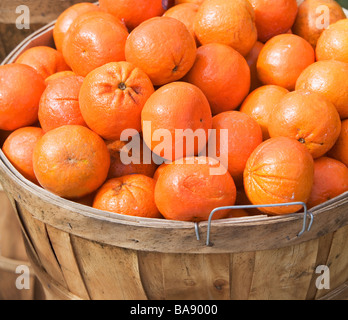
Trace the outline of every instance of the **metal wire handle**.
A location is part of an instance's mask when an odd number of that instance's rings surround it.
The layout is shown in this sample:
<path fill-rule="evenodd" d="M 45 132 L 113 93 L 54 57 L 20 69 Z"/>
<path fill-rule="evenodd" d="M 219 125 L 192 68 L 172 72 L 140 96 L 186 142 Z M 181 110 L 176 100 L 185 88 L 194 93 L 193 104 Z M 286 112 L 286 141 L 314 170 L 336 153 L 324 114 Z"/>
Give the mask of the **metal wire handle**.
<path fill-rule="evenodd" d="M 299 205 L 303 206 L 304 210 L 304 212 L 303 225 L 301 231 L 297 234 L 298 237 L 302 235 L 306 230 L 306 227 L 308 232 L 310 230 L 313 223 L 314 217 L 312 213 L 307 211 L 307 207 L 306 203 L 302 202 L 292 202 L 288 203 L 276 204 L 252 205 L 243 205 L 233 206 L 219 207 L 212 210 L 209 216 L 208 222 L 207 235 L 206 245 L 209 246 L 211 245 L 210 241 L 211 223 L 213 215 L 218 211 L 224 210 L 241 209 L 261 208 L 264 207 L 275 207 L 288 206 Z M 195 231 L 197 239 L 198 240 L 200 240 L 200 238 L 198 230 L 198 224 L 196 221 L 195 226 Z M 311 216 L 310 217 L 308 228 L 307 227 L 307 215 Z"/>

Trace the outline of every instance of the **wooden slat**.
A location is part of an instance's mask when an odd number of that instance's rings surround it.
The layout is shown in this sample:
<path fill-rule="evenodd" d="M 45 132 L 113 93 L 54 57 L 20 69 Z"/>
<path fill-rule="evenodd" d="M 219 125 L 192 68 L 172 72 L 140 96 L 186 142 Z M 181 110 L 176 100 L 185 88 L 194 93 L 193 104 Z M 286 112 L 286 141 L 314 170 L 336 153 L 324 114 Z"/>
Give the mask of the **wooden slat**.
<path fill-rule="evenodd" d="M 313 272 L 313 261 L 315 261 L 317 253 L 317 239 L 291 247 L 288 247 L 275 250 L 269 250 L 257 252 L 255 258 L 254 274 L 249 299 L 254 300 L 264 299 L 277 300 L 304 300 L 306 296 Z"/>
<path fill-rule="evenodd" d="M 42 265 L 51 276 L 61 285 L 66 287 L 66 283 L 62 272 L 52 249 L 47 233 L 45 224 L 33 218 L 29 212 L 18 204 L 17 205 L 17 209 L 18 215 L 23 223 L 23 227 L 27 230 L 26 234 L 30 237 L 30 241 L 34 247 L 35 251 L 39 258 Z"/>
<path fill-rule="evenodd" d="M 83 299 L 89 300 L 90 298 L 85 286 L 84 281 L 81 275 L 74 253 L 71 243 L 69 234 L 49 226 L 47 226 L 47 230 L 51 245 L 58 260 L 68 288 L 71 293 Z"/>
<path fill-rule="evenodd" d="M 325 265 L 329 267 L 330 275 L 330 288 L 331 290 L 338 287 L 342 284 L 348 281 L 348 277 L 347 273 L 348 267 L 348 228 L 347 226 L 340 229 L 335 232 L 333 237 L 329 255 Z M 316 299 L 318 299 L 329 293 L 329 290 L 325 289 L 317 291 Z"/>
<path fill-rule="evenodd" d="M 138 260 L 136 251 L 114 247 L 93 242 L 77 237 L 72 237 L 72 245 L 78 265 L 85 282 L 86 287 L 90 295 L 91 299 L 96 300 L 109 300 L 107 299 L 120 300 L 128 299 L 135 300 L 145 300 L 147 297 L 143 288 L 139 274 Z"/>
<path fill-rule="evenodd" d="M 231 254 L 231 278 L 230 283 L 231 291 L 230 296 L 232 300 L 245 300 L 249 299 L 250 292 L 253 278 L 255 261 L 255 252 L 246 252 L 240 253 Z"/>
<path fill-rule="evenodd" d="M 145 292 L 149 300 L 165 300 L 166 296 L 164 290 L 164 280 L 162 270 L 162 259 L 163 253 L 158 253 L 138 251 L 139 268 L 139 272 L 140 276 L 143 286 Z"/>

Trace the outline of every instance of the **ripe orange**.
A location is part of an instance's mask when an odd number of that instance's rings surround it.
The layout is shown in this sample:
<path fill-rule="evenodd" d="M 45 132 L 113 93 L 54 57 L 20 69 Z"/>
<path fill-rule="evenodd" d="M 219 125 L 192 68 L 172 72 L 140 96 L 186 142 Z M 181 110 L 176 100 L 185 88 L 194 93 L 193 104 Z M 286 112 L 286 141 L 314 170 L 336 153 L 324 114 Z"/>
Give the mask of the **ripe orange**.
<path fill-rule="evenodd" d="M 322 157 L 315 160 L 314 165 L 314 180 L 312 189 L 310 197 L 307 204 L 308 208 L 311 208 L 325 202 L 338 196 L 347 191 L 348 191 L 348 167 L 341 162 L 337 160 L 327 157 Z"/>
<path fill-rule="evenodd" d="M 190 69 L 195 61 L 196 53 L 196 43 L 194 38 L 184 24 L 176 19 L 168 17 L 155 17 L 144 22 L 132 31 L 127 39 L 125 51 L 127 61 L 134 64 L 148 74 L 155 87 L 161 85 L 181 79 Z"/>
<path fill-rule="evenodd" d="M 152 178 L 139 174 L 132 175 L 128 175 L 117 178 L 107 180 L 98 191 L 95 197 L 93 204 L 94 208 L 119 214 L 142 217 L 153 218 L 160 218 L 162 217 L 157 208 L 155 203 L 154 196 L 155 184 L 157 183 Z"/>
<path fill-rule="evenodd" d="M 341 131 L 341 132 L 335 144 L 331 150 L 329 150 L 328 155 L 329 156 L 333 158 L 342 162 L 348 167 L 348 119 L 343 121 L 342 120 Z"/>
<path fill-rule="evenodd" d="M 228 170 L 237 186 L 243 185 L 243 172 L 248 158 L 257 146 L 262 143 L 262 131 L 260 126 L 253 118 L 246 114 L 238 111 L 229 111 L 227 112 L 223 112 L 213 117 L 213 122 L 212 126 L 213 130 L 216 130 L 216 138 L 213 134 L 211 138 L 216 139 L 216 155 L 218 158 L 225 156 L 228 160 Z M 221 141 L 221 130 L 224 129 L 228 130 L 228 134 L 227 141 Z"/>
<path fill-rule="evenodd" d="M 291 28 L 294 22 L 298 12 L 298 8 L 296 0 L 249 0 L 255 12 L 255 19 L 258 37 L 258 41 L 265 42 L 277 35 L 285 33 Z"/>
<path fill-rule="evenodd" d="M 250 116 L 257 121 L 261 128 L 263 136 L 263 140 L 266 140 L 270 137 L 268 132 L 269 118 L 273 110 L 277 105 L 281 98 L 289 92 L 288 90 L 282 87 L 274 85 L 266 85 L 258 88 L 251 92 L 243 102 L 241 106 L 240 111 Z"/>
<path fill-rule="evenodd" d="M 16 59 L 16 63 L 25 64 L 32 67 L 45 79 L 53 74 L 57 72 L 70 70 L 70 68 L 65 61 L 62 53 L 50 47 L 46 46 L 37 46 L 29 49 L 25 51 Z"/>
<path fill-rule="evenodd" d="M 4 153 L 8 159 L 17 170 L 27 179 L 34 183 L 38 183 L 34 173 L 33 166 L 33 150 L 38 140 L 42 137 L 44 133 L 42 129 L 37 127 L 22 127 L 14 131 L 8 136 L 3 145 L 2 149 Z"/>
<path fill-rule="evenodd" d="M 98 11 L 101 9 L 97 5 L 87 2 L 83 2 L 81 3 L 77 3 L 69 7 L 59 15 L 53 29 L 53 36 L 56 47 L 58 51 L 62 52 L 63 43 L 66 35 L 73 21 L 81 15 L 88 12 L 94 11 Z"/>
<path fill-rule="evenodd" d="M 294 139 L 285 137 L 278 137 L 266 140 L 256 148 L 248 160 L 244 174 L 244 185 L 246 194 L 253 205 L 257 205 L 280 204 L 294 202 L 302 202 L 306 203 L 309 199 L 313 183 L 314 169 L 314 162 L 312 157 L 308 150 L 305 146 Z M 290 205 L 292 206 L 268 207 L 258 208 L 262 212 L 273 215 L 278 215 L 294 213 L 301 209 L 301 205 Z"/>
<path fill-rule="evenodd" d="M 205 147 L 209 137 L 209 130 L 212 126 L 212 116 L 208 100 L 199 88 L 191 84 L 183 82 L 173 82 L 159 88 L 146 102 L 141 115 L 143 138 L 147 145 L 155 154 L 168 160 L 179 159 L 183 157 L 197 155 Z"/>
<path fill-rule="evenodd" d="M 119 140 L 106 142 L 108 149 L 110 153 L 111 161 L 108 177 L 110 179 L 132 174 L 142 174 L 149 177 L 153 177 L 158 167 L 151 157 L 149 163 L 147 163 L 147 159 L 144 160 L 144 151 L 152 153 L 147 147 L 143 145 L 143 140 L 139 138 L 139 149 L 130 150 L 127 146 L 128 143 L 133 142 L 131 138 L 128 142 Z M 132 163 L 124 163 L 123 158 L 132 158 Z"/>
<path fill-rule="evenodd" d="M 203 45 L 211 43 L 221 43 L 232 47 L 244 56 L 248 54 L 254 45 L 257 39 L 257 32 L 255 22 L 255 15 L 252 7 L 248 0 L 236 0 L 232 1 L 228 0 L 206 0 L 201 4 L 196 17 L 194 27 L 195 33 L 200 43 Z"/>
<path fill-rule="evenodd" d="M 68 64 L 75 73 L 82 76 L 86 76 L 91 71 L 107 63 L 121 61 L 125 60 L 125 45 L 128 34 L 126 27 L 116 18 L 110 14 L 99 11 L 92 11 L 83 14 L 76 18 L 71 25 L 63 43 L 63 47 L 62 51 L 65 59 Z"/>
<path fill-rule="evenodd" d="M 212 175 L 210 168 L 220 167 L 218 161 L 210 158 L 202 157 L 194 157 L 176 161 L 164 167 L 156 182 L 155 193 L 155 202 L 159 210 L 166 219 L 188 221 L 207 221 L 212 210 L 218 207 L 229 206 L 234 205 L 236 197 L 236 188 L 233 179 L 227 171 L 221 175 Z M 217 219 L 226 217 L 230 210 L 222 210 L 217 212 L 213 215 L 213 219 Z"/>
<path fill-rule="evenodd" d="M 40 97 L 45 89 L 45 85 L 43 77 L 37 73 L 35 69 L 29 66 L 17 63 L 14 63 L 0 66 L 0 129 L 10 131 L 17 129 L 24 126 L 29 126 L 35 123 L 38 119 L 38 112 Z"/>
<path fill-rule="evenodd" d="M 40 100 L 38 116 L 41 127 L 46 132 L 63 125 L 73 124 L 87 126 L 81 114 L 79 103 L 79 94 L 84 78 L 79 76 L 74 75 L 72 76 L 67 76 L 58 78 L 50 81 L 42 95 Z"/>
<path fill-rule="evenodd" d="M 348 32 L 347 34 L 348 26 L 348 19 L 342 19 L 330 25 L 327 29 L 323 31 L 318 40 L 316 48 L 316 56 L 318 61 L 323 60 L 328 60 L 332 59 L 337 60 L 348 63 Z"/>
<path fill-rule="evenodd" d="M 165 166 L 169 165 L 165 163 L 162 163 L 156 170 L 153 176 L 153 180 L 154 179 L 157 181 L 158 178 Z"/>
<path fill-rule="evenodd" d="M 314 159 L 322 156 L 333 147 L 341 131 L 341 123 L 339 115 L 334 105 L 329 101 L 317 93 L 313 93 L 303 90 L 298 90 L 287 94 L 282 98 L 274 109 L 269 119 L 269 131 L 270 137 L 274 137 L 283 136 L 292 138 L 298 140 L 307 147 Z"/>
<path fill-rule="evenodd" d="M 250 89 L 250 70 L 246 61 L 242 55 L 232 48 L 223 44 L 214 43 L 200 46 L 197 51 L 196 61 L 191 69 L 183 79 L 184 80 L 195 85 L 201 89 L 206 96 L 209 102 L 214 115 L 226 111 L 236 109 L 247 95 Z"/>
<path fill-rule="evenodd" d="M 262 83 L 266 85 L 269 84 L 278 85 L 290 90 L 294 90 L 297 79 L 303 70 L 311 64 L 315 62 L 315 52 L 311 45 L 305 40 L 297 35 L 289 34 L 282 34 L 274 37 L 267 42 L 260 52 L 257 64 L 257 68 L 258 76 Z"/>
<path fill-rule="evenodd" d="M 51 81 L 56 79 L 59 78 L 67 76 L 74 76 L 76 75 L 73 71 L 69 70 L 71 71 L 65 71 L 57 72 L 53 74 L 45 79 L 45 83 L 46 85 Z"/>
<path fill-rule="evenodd" d="M 258 77 L 257 72 L 257 61 L 262 48 L 263 48 L 264 44 L 259 41 L 257 41 L 249 53 L 245 57 L 250 69 L 250 77 L 251 81 L 250 88 L 250 92 L 256 89 L 261 86 L 262 86 L 262 84 Z"/>
<path fill-rule="evenodd" d="M 334 60 L 322 60 L 314 63 L 306 68 L 299 77 L 296 83 L 296 90 L 305 89 L 309 91 L 318 93 L 324 96 L 334 104 L 342 120 L 348 117 L 348 63 Z"/>
<path fill-rule="evenodd" d="M 105 139 L 110 140 L 119 140 L 123 131 L 127 129 L 133 129 L 139 132 L 141 131 L 141 112 L 145 103 L 154 91 L 154 88 L 148 76 L 139 68 L 128 62 L 121 61 L 106 64 L 90 72 L 85 78 L 81 88 L 79 97 L 81 113 L 88 126 Z"/>
<path fill-rule="evenodd" d="M 175 0 L 175 5 L 181 4 L 184 3 L 192 3 L 200 5 L 205 1 L 203 0 Z"/>
<path fill-rule="evenodd" d="M 190 32 L 192 36 L 196 39 L 195 33 L 194 30 L 194 21 L 198 11 L 199 5 L 194 3 L 182 3 L 184 4 L 177 5 L 172 7 L 165 12 L 163 16 L 174 18 L 180 21 L 185 24 L 185 25 Z"/>
<path fill-rule="evenodd" d="M 99 3 L 101 9 L 107 12 L 112 14 L 119 19 L 124 22 L 127 27 L 131 30 L 133 29 L 143 22 L 153 17 L 160 16 L 164 13 L 164 9 L 162 6 L 162 0 L 100 0 Z"/>
<path fill-rule="evenodd" d="M 103 139 L 91 130 L 83 126 L 75 125 L 65 125 L 52 130 L 46 133 L 37 143 L 34 149 L 33 158 L 33 166 L 35 174 L 41 186 L 46 189 L 64 198 L 80 198 L 93 192 L 99 188 L 104 182 L 107 176 L 110 164 L 110 155 Z"/>
<path fill-rule="evenodd" d="M 300 36 L 306 40 L 315 48 L 319 38 L 325 27 L 324 23 L 332 24 L 342 19 L 346 18 L 345 14 L 342 8 L 336 1 L 332 0 L 305 0 L 299 7 L 297 16 L 292 28 L 293 33 Z M 325 9 L 329 15 L 328 20 L 324 20 L 323 17 L 324 12 L 321 8 L 325 8 Z"/>
<path fill-rule="evenodd" d="M 229 214 L 225 217 L 228 218 L 237 218 L 250 216 L 250 215 L 246 210 L 242 209 L 232 209 L 234 210 L 230 210 Z"/>

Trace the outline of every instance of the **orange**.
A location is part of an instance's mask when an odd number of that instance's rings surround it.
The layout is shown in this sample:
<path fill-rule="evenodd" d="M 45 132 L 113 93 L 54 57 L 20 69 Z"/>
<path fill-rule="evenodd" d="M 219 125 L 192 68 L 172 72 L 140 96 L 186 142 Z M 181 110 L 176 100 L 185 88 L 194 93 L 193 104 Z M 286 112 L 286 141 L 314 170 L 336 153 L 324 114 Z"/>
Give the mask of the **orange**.
<path fill-rule="evenodd" d="M 99 3 L 101 9 L 112 14 L 119 19 L 124 22 L 127 27 L 131 30 L 138 26 L 141 23 L 153 17 L 160 16 L 164 13 L 164 9 L 161 0 L 100 0 Z"/>
<path fill-rule="evenodd" d="M 236 0 L 232 1 L 228 0 L 205 0 L 202 4 L 199 9 L 196 17 L 194 27 L 195 33 L 200 43 L 203 45 L 211 43 L 221 43 L 232 47 L 244 56 L 248 54 L 254 45 L 257 39 L 257 32 L 255 24 L 255 16 L 254 11 L 248 0 Z"/>
<path fill-rule="evenodd" d="M 200 88 L 206 96 L 209 102 L 214 115 L 225 111 L 236 109 L 248 94 L 250 87 L 250 69 L 244 57 L 231 47 L 223 44 L 214 43 L 205 45 L 198 48 L 196 60 L 192 68 L 183 79 L 184 80 L 193 84 Z"/>
<path fill-rule="evenodd" d="M 81 113 L 88 126 L 105 139 L 110 140 L 119 140 L 123 131 L 127 129 L 132 129 L 136 132 L 141 132 L 141 112 L 145 103 L 154 91 L 154 88 L 148 76 L 139 68 L 128 62 L 123 61 L 106 64 L 94 70 L 87 75 L 82 85 L 79 97 Z"/>
<path fill-rule="evenodd" d="M 200 5 L 205 1 L 203 0 L 175 0 L 175 5 L 181 4 L 184 3 L 191 3 Z"/>
<path fill-rule="evenodd" d="M 333 103 L 336 107 L 341 119 L 348 118 L 348 63 L 346 63 L 334 60 L 322 60 L 314 63 L 306 68 L 301 74 L 296 83 L 296 90 L 305 89 L 309 91 L 318 93 L 324 96 Z"/>
<path fill-rule="evenodd" d="M 74 75 L 62 77 L 50 81 L 42 95 L 40 100 L 38 116 L 42 129 L 46 132 L 63 125 L 73 124 L 87 126 L 81 114 L 79 103 L 79 94 L 84 78 L 79 76 Z"/>
<path fill-rule="evenodd" d="M 337 160 L 327 157 L 322 157 L 315 160 L 314 165 L 314 180 L 312 189 L 310 197 L 307 204 L 309 209 L 334 198 L 348 191 L 348 167 L 341 162 Z"/>
<path fill-rule="evenodd" d="M 244 174 L 244 185 L 246 194 L 253 205 L 258 205 L 281 204 L 295 202 L 302 202 L 306 203 L 309 199 L 313 183 L 314 169 L 314 162 L 312 157 L 308 150 L 305 146 L 294 139 L 286 137 L 278 137 L 266 140 L 256 148 L 248 160 Z M 288 214 L 296 212 L 303 207 L 300 205 L 288 205 L 290 206 L 268 207 L 259 207 L 259 210 L 267 214 L 276 215 Z"/>
<path fill-rule="evenodd" d="M 185 24 L 185 25 L 190 32 L 192 36 L 196 39 L 195 33 L 194 30 L 194 21 L 198 11 L 199 6 L 198 4 L 190 3 L 182 3 L 184 4 L 177 5 L 173 7 L 172 7 L 165 12 L 163 16 L 175 18 Z"/>
<path fill-rule="evenodd" d="M 341 131 L 339 137 L 336 142 L 332 149 L 328 152 L 328 156 L 329 156 L 336 159 L 342 162 L 348 167 L 348 119 L 343 121 L 342 120 Z"/>
<path fill-rule="evenodd" d="M 45 89 L 45 85 L 43 77 L 37 73 L 35 69 L 29 66 L 17 63 L 0 66 L 0 129 L 2 130 L 11 131 L 24 126 L 29 126 L 35 123 L 38 119 L 38 112 L 40 97 Z"/>
<path fill-rule="evenodd" d="M 274 37 L 267 42 L 260 52 L 257 64 L 257 68 L 258 76 L 262 83 L 266 85 L 269 84 L 278 85 L 290 90 L 294 90 L 297 79 L 303 70 L 315 61 L 315 52 L 311 45 L 305 40 L 297 35 L 289 34 L 282 34 Z"/>
<path fill-rule="evenodd" d="M 81 198 L 97 190 L 104 182 L 107 177 L 110 164 L 110 155 L 103 139 L 91 130 L 83 126 L 75 125 L 65 125 L 52 130 L 46 133 L 37 143 L 34 149 L 33 156 L 33 166 L 35 174 L 41 186 L 51 192 L 59 196 L 66 198 Z"/>
<path fill-rule="evenodd" d="M 247 217 L 251 215 L 245 210 L 243 209 L 232 209 L 234 210 L 230 210 L 229 214 L 226 217 L 227 219 L 232 218 L 236 218 Z"/>
<path fill-rule="evenodd" d="M 71 71 L 63 71 L 57 72 L 53 74 L 45 79 L 45 83 L 46 85 L 51 81 L 56 79 L 59 78 L 67 76 L 72 76 L 76 75 L 73 71 L 69 70 Z"/>
<path fill-rule="evenodd" d="M 66 35 L 73 21 L 81 15 L 87 12 L 101 10 L 98 6 L 92 3 L 86 2 L 77 3 L 69 7 L 59 15 L 53 29 L 53 36 L 56 47 L 58 51 L 62 52 L 63 43 Z"/>
<path fill-rule="evenodd" d="M 183 82 L 173 82 L 159 88 L 146 102 L 141 114 L 143 138 L 147 146 L 157 155 L 171 161 L 177 159 L 187 156 L 198 155 L 205 147 L 209 137 L 209 130 L 212 126 L 212 116 L 210 107 L 207 99 L 201 90 L 197 87 L 191 84 Z"/>
<path fill-rule="evenodd" d="M 204 157 L 194 157 L 176 161 L 164 167 L 156 182 L 155 193 L 155 202 L 159 210 L 166 219 L 186 221 L 207 221 L 212 210 L 218 207 L 229 206 L 234 205 L 236 197 L 236 188 L 233 179 L 228 172 L 218 175 L 211 174 L 211 168 L 215 168 L 220 165 L 217 160 Z M 226 217 L 230 210 L 222 210 L 217 212 L 213 215 L 213 219 L 218 219 Z"/>
<path fill-rule="evenodd" d="M 246 114 L 238 111 L 226 111 L 228 112 L 223 112 L 213 117 L 213 122 L 212 126 L 213 130 L 216 130 L 216 138 L 213 134 L 211 138 L 216 139 L 216 155 L 219 159 L 224 156 L 228 159 L 228 170 L 237 186 L 243 185 L 243 172 L 248 158 L 257 146 L 262 143 L 262 131 L 260 126 L 253 118 Z M 221 130 L 228 130 L 227 141 L 221 141 Z"/>
<path fill-rule="evenodd" d="M 265 42 L 277 35 L 285 33 L 291 28 L 294 22 L 298 12 L 298 8 L 296 0 L 249 0 L 255 12 L 255 20 L 257 31 L 259 41 Z"/>
<path fill-rule="evenodd" d="M 190 69 L 195 61 L 196 53 L 196 43 L 194 38 L 184 24 L 180 21 L 176 19 L 168 17 L 155 17 L 144 22 L 132 31 L 127 39 L 125 51 L 127 61 L 134 64 L 148 74 L 155 87 L 161 85 L 181 79 Z"/>
<path fill-rule="evenodd" d="M 124 25 L 116 18 L 110 14 L 99 11 L 92 11 L 83 14 L 76 18 L 71 25 L 63 43 L 63 55 L 66 61 L 74 72 L 79 75 L 85 76 L 93 70 L 107 63 L 121 61 L 125 60 L 125 44 L 128 36 L 128 32 Z"/>
<path fill-rule="evenodd" d="M 336 1 L 332 0 L 305 0 L 299 7 L 297 16 L 292 28 L 293 33 L 300 36 L 306 40 L 315 48 L 319 38 L 325 27 L 325 23 L 329 24 L 333 24 L 339 20 L 347 18 L 340 5 Z M 327 12 L 329 14 L 327 18 L 324 18 L 324 16 Z M 322 9 L 325 8 L 325 11 Z"/>
<path fill-rule="evenodd" d="M 154 179 L 157 181 L 158 178 L 165 166 L 169 165 L 165 163 L 162 163 L 156 170 L 153 176 L 153 180 Z"/>
<path fill-rule="evenodd" d="M 263 140 L 267 140 L 270 136 L 268 130 L 269 118 L 273 110 L 277 105 L 281 98 L 289 92 L 288 90 L 282 87 L 274 85 L 266 85 L 258 88 L 251 92 L 243 102 L 241 106 L 240 111 L 250 116 L 257 121 L 261 128 L 263 136 Z"/>
<path fill-rule="evenodd" d="M 318 40 L 316 48 L 316 56 L 318 61 L 323 60 L 328 60 L 332 59 L 337 60 L 348 63 L 348 19 L 342 19 L 330 25 L 327 29 L 323 31 Z"/>
<path fill-rule="evenodd" d="M 41 128 L 33 127 L 24 127 L 17 129 L 10 134 L 5 141 L 2 149 L 4 153 L 8 159 L 17 170 L 27 179 L 34 183 L 38 183 L 33 168 L 33 160 L 32 160 L 34 148 L 39 139 L 43 136 L 44 132 Z"/>
<path fill-rule="evenodd" d="M 106 142 L 108 149 L 110 153 L 111 161 L 108 177 L 110 179 L 132 174 L 142 174 L 149 177 L 153 177 L 158 166 L 153 160 L 151 156 L 151 152 L 146 145 L 144 146 L 143 140 L 139 137 L 139 148 L 135 148 L 130 150 L 130 147 L 126 145 L 134 140 L 130 138 L 130 141 L 122 141 L 118 140 L 114 141 L 108 141 Z M 145 151 L 150 153 L 150 160 L 148 164 L 147 160 L 144 156 Z M 123 158 L 131 158 L 133 162 L 129 163 L 125 163 Z"/>
<path fill-rule="evenodd" d="M 257 72 L 257 63 L 258 57 L 264 45 L 264 44 L 259 41 L 257 41 L 251 50 L 245 57 L 246 60 L 250 69 L 250 79 L 251 77 L 250 91 L 252 91 L 261 86 L 262 86 L 262 84 L 258 77 Z"/>
<path fill-rule="evenodd" d="M 63 55 L 58 51 L 50 47 L 44 46 L 37 46 L 29 49 L 25 51 L 16 59 L 16 63 L 26 64 L 32 67 L 45 79 L 53 74 L 57 72 L 70 70 L 70 68 L 65 61 Z"/>
<path fill-rule="evenodd" d="M 157 208 L 155 203 L 154 196 L 155 184 L 157 183 L 152 178 L 139 174 L 134 174 L 112 179 L 106 181 L 98 191 L 95 197 L 93 204 L 94 208 L 114 213 L 140 217 L 155 218 L 160 218 L 162 217 Z"/>
<path fill-rule="evenodd" d="M 341 123 L 339 115 L 334 105 L 329 101 L 317 93 L 313 93 L 303 90 L 298 90 L 287 94 L 282 98 L 274 109 L 270 116 L 268 126 L 270 137 L 274 137 L 283 136 L 292 138 L 298 140 L 307 147 L 314 159 L 322 156 L 332 148 L 339 136 L 341 129 Z"/>

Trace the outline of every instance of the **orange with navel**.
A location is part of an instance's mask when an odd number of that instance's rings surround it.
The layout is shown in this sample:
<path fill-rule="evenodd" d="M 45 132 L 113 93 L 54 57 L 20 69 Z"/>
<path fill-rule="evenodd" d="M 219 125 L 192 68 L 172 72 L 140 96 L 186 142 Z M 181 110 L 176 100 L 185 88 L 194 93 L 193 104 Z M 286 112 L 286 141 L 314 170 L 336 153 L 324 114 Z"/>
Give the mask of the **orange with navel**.
<path fill-rule="evenodd" d="M 81 198 L 97 190 L 106 180 L 110 164 L 110 155 L 106 145 L 102 138 L 88 128 L 78 125 L 65 125 L 49 131 L 39 140 L 35 146 L 33 156 L 33 166 L 36 177 L 43 188 L 59 196 L 70 199 Z"/>
<path fill-rule="evenodd" d="M 133 135 L 141 131 L 141 112 L 145 103 L 154 91 L 154 87 L 149 78 L 141 69 L 128 62 L 122 61 L 106 64 L 94 70 L 87 75 L 84 80 L 80 91 L 79 98 L 81 112 L 84 119 L 88 126 L 106 140 L 120 140 L 121 135 L 124 130 L 132 131 Z"/>
<path fill-rule="evenodd" d="M 288 93 L 280 99 L 270 116 L 268 126 L 270 137 L 276 137 L 283 136 L 292 138 L 297 140 L 306 146 L 314 159 L 322 156 L 332 148 L 338 138 L 341 131 L 341 121 L 338 113 L 334 105 L 324 97 L 318 94 L 303 90 L 299 90 Z"/>

